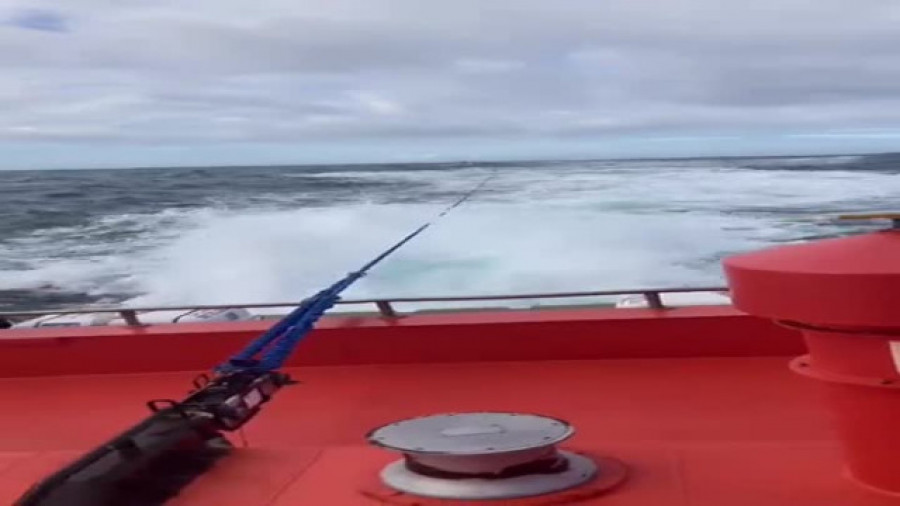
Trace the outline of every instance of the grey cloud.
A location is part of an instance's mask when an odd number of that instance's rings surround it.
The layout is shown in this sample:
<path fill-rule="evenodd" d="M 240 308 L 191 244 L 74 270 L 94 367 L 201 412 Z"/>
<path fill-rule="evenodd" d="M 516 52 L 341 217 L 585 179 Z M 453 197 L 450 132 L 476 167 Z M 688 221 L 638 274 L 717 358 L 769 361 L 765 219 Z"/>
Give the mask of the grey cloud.
<path fill-rule="evenodd" d="M 17 5 L 0 15 L 16 21 L 0 27 L 0 107 L 0 139 L 103 140 L 131 143 L 277 141 L 403 137 L 671 135 L 772 130 L 781 131 L 897 126 L 900 121 L 900 7 L 889 1 L 840 1 L 761 0 L 755 3 L 714 1 L 464 0 L 444 2 L 349 0 L 295 2 L 290 0 L 161 2 L 48 1 L 46 11 L 28 11 Z"/>

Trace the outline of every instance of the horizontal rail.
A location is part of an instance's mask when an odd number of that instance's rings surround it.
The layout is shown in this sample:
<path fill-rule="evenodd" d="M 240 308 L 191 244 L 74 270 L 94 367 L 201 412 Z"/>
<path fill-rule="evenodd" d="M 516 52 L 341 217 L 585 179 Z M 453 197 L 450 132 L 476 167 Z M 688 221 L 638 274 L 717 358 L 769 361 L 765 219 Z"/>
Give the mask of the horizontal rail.
<path fill-rule="evenodd" d="M 336 304 L 349 305 L 374 304 L 381 315 L 396 318 L 397 314 L 392 304 L 398 303 L 435 302 L 455 302 L 511 300 L 548 299 L 636 295 L 642 295 L 650 307 L 656 309 L 665 308 L 660 295 L 668 293 L 715 292 L 727 291 L 727 287 L 716 286 L 712 287 L 654 288 L 619 290 L 568 292 L 481 295 L 467 296 L 394 297 L 367 299 L 341 299 Z M 163 306 L 121 307 L 94 307 L 0 312 L 0 318 L 19 317 L 36 317 L 48 315 L 66 315 L 96 313 L 118 313 L 130 326 L 139 324 L 138 313 L 156 311 L 188 311 L 241 308 L 251 309 L 264 308 L 295 307 L 303 301 L 289 302 L 230 304 Z"/>
<path fill-rule="evenodd" d="M 676 293 L 727 291 L 727 287 L 718 286 L 714 287 L 663 288 L 598 291 L 537 293 L 494 295 L 455 296 L 417 297 L 405 298 L 401 297 L 374 299 L 353 299 L 343 300 L 338 303 L 352 304 L 374 303 L 380 300 L 391 302 L 448 302 L 525 299 L 558 298 L 571 298 L 601 296 L 633 295 Z"/>

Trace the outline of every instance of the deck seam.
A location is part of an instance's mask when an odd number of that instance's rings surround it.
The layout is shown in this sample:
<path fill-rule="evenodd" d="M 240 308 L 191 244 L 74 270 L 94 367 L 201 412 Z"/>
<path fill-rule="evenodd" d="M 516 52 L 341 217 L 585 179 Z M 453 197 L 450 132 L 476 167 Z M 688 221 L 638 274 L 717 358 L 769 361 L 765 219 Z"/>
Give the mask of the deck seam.
<path fill-rule="evenodd" d="M 266 502 L 264 506 L 273 506 L 286 491 L 308 470 L 319 460 L 324 451 L 320 449 L 316 453 L 313 458 L 308 461 L 306 465 L 300 466 L 297 472 L 293 474 L 285 484 L 277 490 L 275 494 Z"/>

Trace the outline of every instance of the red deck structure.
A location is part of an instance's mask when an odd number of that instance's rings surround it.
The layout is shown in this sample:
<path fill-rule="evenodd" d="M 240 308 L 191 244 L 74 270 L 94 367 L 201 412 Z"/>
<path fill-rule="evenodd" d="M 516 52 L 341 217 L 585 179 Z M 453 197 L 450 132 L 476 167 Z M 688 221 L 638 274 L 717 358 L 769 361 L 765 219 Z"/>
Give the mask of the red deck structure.
<path fill-rule="evenodd" d="M 465 312 L 386 319 L 374 317 L 328 317 L 299 348 L 288 371 L 303 384 L 285 388 L 245 429 L 246 446 L 239 436 L 232 439 L 238 448 L 188 485 L 168 505 L 357 506 L 383 504 L 429 505 L 479 503 L 419 498 L 393 492 L 379 482 L 378 470 L 398 456 L 367 445 L 363 436 L 374 427 L 406 418 L 444 412 L 485 411 L 531 412 L 568 420 L 578 432 L 563 448 L 588 455 L 613 457 L 628 465 L 629 477 L 621 486 L 601 494 L 588 485 L 562 493 L 527 499 L 490 501 L 485 504 L 524 505 L 576 504 L 597 505 L 861 506 L 897 504 L 900 500 L 866 490 L 845 477 L 840 448 L 817 384 L 791 373 L 788 360 L 806 352 L 800 333 L 726 307 L 697 307 L 676 309 L 596 309 L 508 312 Z M 184 396 L 192 377 L 226 357 L 265 327 L 265 322 L 163 326 L 9 330 L 0 335 L 0 504 L 11 504 L 34 482 L 147 415 L 147 399 Z"/>

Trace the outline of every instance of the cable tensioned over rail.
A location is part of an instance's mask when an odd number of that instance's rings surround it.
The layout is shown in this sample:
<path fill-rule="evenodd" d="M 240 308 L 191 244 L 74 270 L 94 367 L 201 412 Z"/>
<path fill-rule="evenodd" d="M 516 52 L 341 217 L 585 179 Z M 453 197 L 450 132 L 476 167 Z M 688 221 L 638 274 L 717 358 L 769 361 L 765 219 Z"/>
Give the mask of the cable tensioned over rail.
<path fill-rule="evenodd" d="M 126 431 L 58 470 L 35 485 L 16 502 L 17 506 L 48 506 L 86 504 L 122 505 L 124 491 L 133 500 L 134 491 L 152 490 L 159 499 L 159 473 L 147 469 L 169 469 L 171 462 L 184 461 L 186 449 L 190 449 L 194 461 L 212 462 L 230 445 L 220 432 L 238 430 L 260 412 L 261 406 L 269 401 L 283 386 L 295 383 L 288 375 L 277 370 L 291 354 L 297 344 L 311 329 L 316 320 L 339 299 L 340 293 L 380 262 L 472 196 L 494 176 L 494 172 L 440 213 L 360 268 L 302 303 L 291 313 L 233 357 L 216 368 L 213 377 L 203 374 L 194 379 L 194 390 L 184 400 L 156 399 L 147 403 L 153 414 Z M 167 483 L 165 498 L 179 489 L 188 475 L 182 469 L 177 487 Z M 206 469 L 206 464 L 195 468 Z"/>
<path fill-rule="evenodd" d="M 433 218 L 416 229 L 357 270 L 349 273 L 347 276 L 302 302 L 297 308 L 242 350 L 220 365 L 215 370 L 220 373 L 225 373 L 244 370 L 269 371 L 279 368 L 290 355 L 301 339 L 310 331 L 317 320 L 339 300 L 340 293 L 366 274 L 372 268 L 452 211 L 468 200 L 498 174 L 495 170 L 474 187 L 452 203 Z"/>

